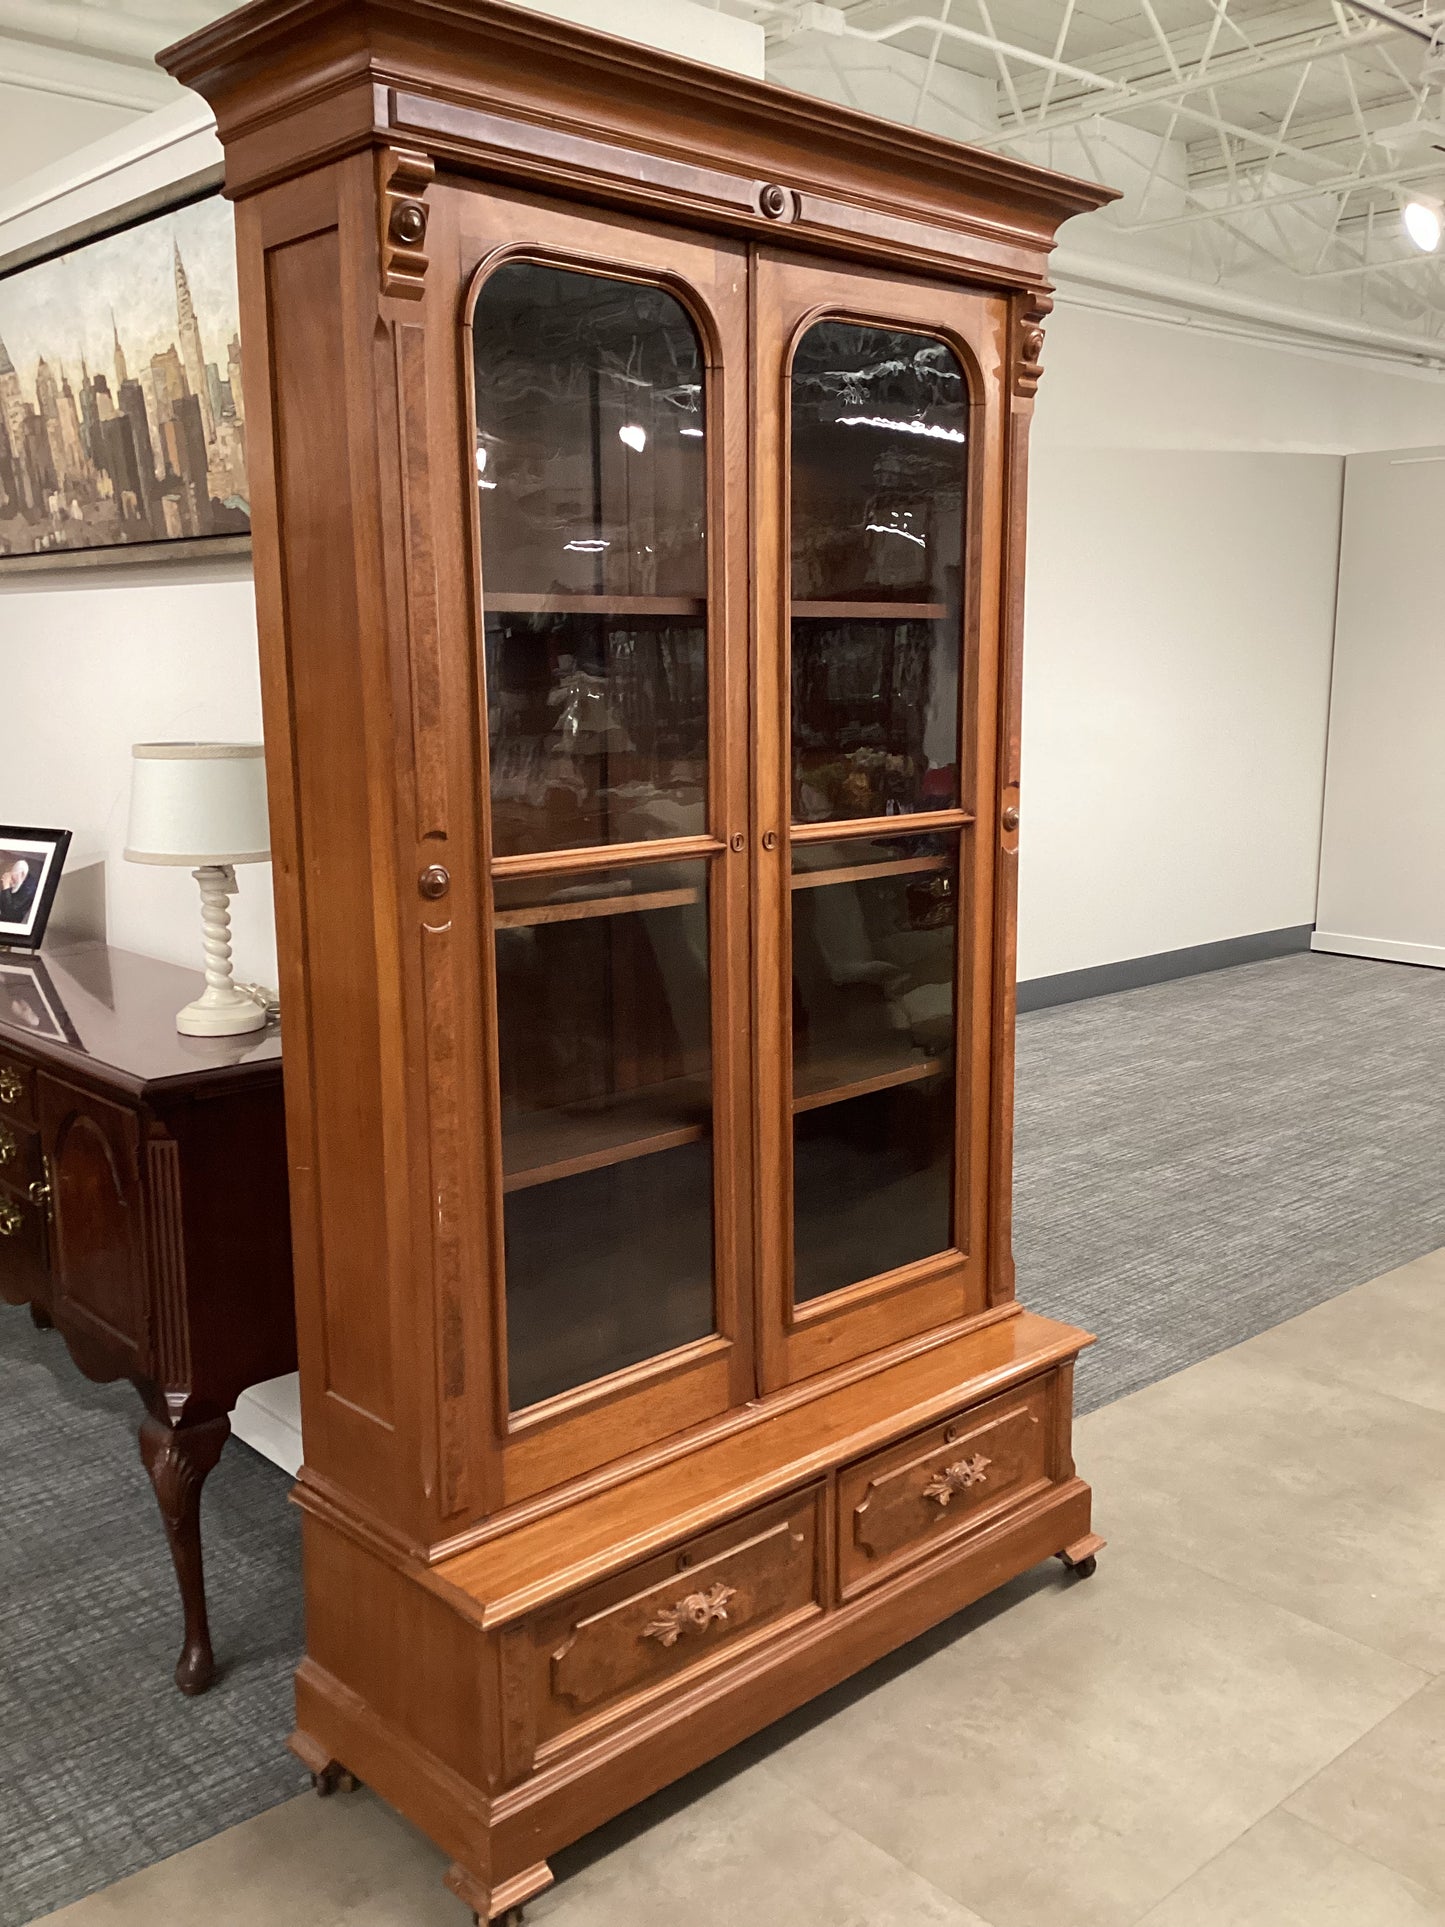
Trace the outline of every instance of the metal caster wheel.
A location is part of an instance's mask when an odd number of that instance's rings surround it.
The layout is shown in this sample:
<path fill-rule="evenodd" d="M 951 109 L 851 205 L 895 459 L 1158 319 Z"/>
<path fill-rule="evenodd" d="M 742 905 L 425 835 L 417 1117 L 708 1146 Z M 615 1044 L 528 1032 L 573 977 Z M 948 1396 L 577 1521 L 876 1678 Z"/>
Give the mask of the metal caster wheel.
<path fill-rule="evenodd" d="M 1066 1547 L 1057 1555 L 1070 1574 L 1079 1579 L 1087 1579 L 1095 1574 L 1097 1563 L 1097 1553 L 1105 1546 L 1105 1541 L 1096 1534 L 1091 1534 Z"/>

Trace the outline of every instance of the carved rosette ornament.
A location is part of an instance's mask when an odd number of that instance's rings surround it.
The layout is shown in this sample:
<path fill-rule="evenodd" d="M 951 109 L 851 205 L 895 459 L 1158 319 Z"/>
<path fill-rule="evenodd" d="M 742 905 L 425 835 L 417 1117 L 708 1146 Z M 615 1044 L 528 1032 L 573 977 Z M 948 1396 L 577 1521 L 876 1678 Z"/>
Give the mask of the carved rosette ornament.
<path fill-rule="evenodd" d="M 435 176 L 435 166 L 429 155 L 412 149 L 386 148 L 378 156 L 381 277 L 383 294 L 420 300 L 429 260 L 424 248 L 430 212 L 423 197 Z"/>
<path fill-rule="evenodd" d="M 993 1462 L 981 1454 L 975 1454 L 972 1458 L 960 1460 L 935 1473 L 923 1489 L 923 1496 L 946 1508 L 951 1502 L 955 1494 L 985 1482 L 987 1470 Z"/>
<path fill-rule="evenodd" d="M 1051 295 L 1041 290 L 1033 290 L 1025 297 L 1019 312 L 1018 351 L 1015 374 L 1015 390 L 1023 398 L 1032 399 L 1037 391 L 1042 373 L 1042 356 L 1045 336 L 1044 324 L 1054 305 Z"/>
<path fill-rule="evenodd" d="M 673 1606 L 661 1610 L 643 1630 L 642 1637 L 656 1639 L 664 1647 L 673 1647 L 684 1631 L 705 1632 L 713 1621 L 725 1621 L 728 1616 L 726 1608 L 737 1590 L 718 1581 L 705 1592 L 693 1592 Z"/>

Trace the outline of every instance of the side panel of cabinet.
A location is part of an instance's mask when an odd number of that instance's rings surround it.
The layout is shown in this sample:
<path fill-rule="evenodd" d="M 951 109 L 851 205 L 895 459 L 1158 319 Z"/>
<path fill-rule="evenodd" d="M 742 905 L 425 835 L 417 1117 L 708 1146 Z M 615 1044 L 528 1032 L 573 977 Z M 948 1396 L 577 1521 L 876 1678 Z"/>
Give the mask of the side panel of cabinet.
<path fill-rule="evenodd" d="M 257 401 L 248 423 L 260 640 L 283 1007 L 288 1013 L 285 1099 L 307 1468 L 407 1534 L 431 1531 L 438 1515 L 434 1456 L 426 1444 L 434 1400 L 429 1368 L 433 1304 L 424 1203 L 425 1073 L 415 1045 L 420 955 L 406 940 L 418 909 L 407 779 L 411 764 L 405 619 L 387 585 L 403 582 L 394 520 L 398 480 L 395 358 L 377 284 L 377 181 L 369 154 L 240 203 L 237 227 L 247 388 Z"/>
<path fill-rule="evenodd" d="M 39 1081 L 40 1132 L 50 1173 L 54 1234 L 53 1315 L 84 1369 L 94 1355 L 97 1375 L 113 1376 L 122 1371 L 145 1375 L 149 1365 L 148 1309 L 145 1296 L 143 1181 L 140 1166 L 140 1126 L 136 1113 L 44 1075 Z"/>
<path fill-rule="evenodd" d="M 754 272 L 754 637 L 757 722 L 755 991 L 759 1148 L 759 1340 L 765 1391 L 985 1312 L 988 1306 L 991 1063 L 993 1042 L 997 736 L 1004 577 L 1006 300 L 938 284 L 760 252 Z M 841 1122 L 812 1165 L 814 1225 L 845 1219 L 851 1139 L 870 1132 L 901 1172 L 889 1194 L 904 1231 L 899 1259 L 871 1255 L 869 1211 L 834 1236 L 822 1287 L 804 1277 L 793 1220 L 800 1120 L 832 1103 Z M 804 483 L 794 421 L 804 392 L 845 435 L 889 437 L 847 520 L 799 545 Z M 849 651 L 877 654 L 866 698 L 911 723 L 898 662 L 951 645 L 956 747 L 910 757 L 848 706 Z M 911 1126 L 895 1094 L 916 1091 L 935 1106 L 948 1101 L 950 1199 L 933 1205 L 939 1232 L 909 1249 Z M 945 533 L 962 556 L 944 587 L 927 588 L 927 558 L 945 532 L 927 521 L 930 490 L 872 489 L 878 476 L 905 475 L 915 449 L 954 449 L 962 483 L 961 526 Z M 812 929 L 814 979 L 842 1014 L 831 1062 L 808 1061 L 798 1028 L 808 1018 L 803 941 Z M 952 961 L 917 981 L 907 973 L 947 918 L 952 932 Z M 832 734 L 822 733 L 795 676 L 795 657 L 806 647 Z M 835 331 L 808 380 L 794 379 L 801 345 Z M 919 396 L 947 387 L 962 397 L 934 421 Z M 946 1051 L 938 1041 L 939 1014 L 951 983 L 951 1036 Z M 940 732 L 939 677 L 934 678 L 928 727 Z M 883 557 L 875 566 L 857 561 L 870 538 Z M 827 1190 L 829 1155 L 841 1173 Z"/>

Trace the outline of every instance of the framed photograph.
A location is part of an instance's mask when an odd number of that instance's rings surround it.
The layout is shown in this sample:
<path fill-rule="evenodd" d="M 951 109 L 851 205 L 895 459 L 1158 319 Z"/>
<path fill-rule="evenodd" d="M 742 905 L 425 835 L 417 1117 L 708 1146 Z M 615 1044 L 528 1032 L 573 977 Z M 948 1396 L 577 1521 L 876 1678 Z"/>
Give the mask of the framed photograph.
<path fill-rule="evenodd" d="M 0 1024 L 8 1025 L 28 1036 L 78 1046 L 81 1042 L 41 958 L 21 958 L 0 954 Z"/>
<path fill-rule="evenodd" d="M 42 939 L 72 835 L 68 830 L 25 828 L 0 825 L 0 949 L 37 949 Z"/>
<path fill-rule="evenodd" d="M 249 546 L 250 521 L 233 218 L 231 204 L 214 192 L 0 276 L 0 570 L 31 568 L 69 559 L 118 560 L 117 550 L 183 556 Z"/>

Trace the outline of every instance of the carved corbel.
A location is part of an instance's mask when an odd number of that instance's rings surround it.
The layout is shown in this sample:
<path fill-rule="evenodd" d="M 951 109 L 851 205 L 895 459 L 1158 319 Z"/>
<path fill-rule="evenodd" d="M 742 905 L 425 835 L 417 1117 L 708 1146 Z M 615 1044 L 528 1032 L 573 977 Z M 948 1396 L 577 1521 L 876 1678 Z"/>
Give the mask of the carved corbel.
<path fill-rule="evenodd" d="M 415 149 L 385 148 L 378 156 L 378 197 L 380 232 L 381 286 L 384 295 L 420 300 L 424 290 L 424 279 L 430 261 L 424 249 L 430 212 L 423 197 L 435 176 L 435 165 L 428 155 Z"/>
<path fill-rule="evenodd" d="M 1051 293 L 1036 288 L 1024 296 L 1017 311 L 1018 329 L 1015 368 L 1015 391 L 1020 397 L 1031 400 L 1036 395 L 1042 372 L 1042 355 L 1045 335 L 1044 324 L 1054 305 Z"/>

